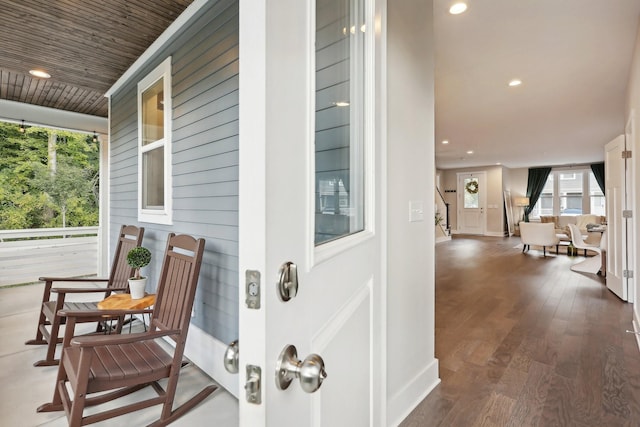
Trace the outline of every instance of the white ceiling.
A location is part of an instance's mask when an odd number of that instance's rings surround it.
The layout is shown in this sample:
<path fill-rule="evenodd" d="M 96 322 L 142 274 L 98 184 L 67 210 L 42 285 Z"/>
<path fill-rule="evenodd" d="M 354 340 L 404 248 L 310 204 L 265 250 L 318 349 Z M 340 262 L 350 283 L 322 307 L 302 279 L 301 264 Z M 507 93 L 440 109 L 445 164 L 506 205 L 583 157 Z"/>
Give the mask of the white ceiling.
<path fill-rule="evenodd" d="M 627 85 L 640 15 L 640 0 L 468 0 L 469 9 L 461 15 L 448 14 L 449 0 L 434 0 L 436 55 L 436 166 L 440 169 L 460 168 L 501 164 L 510 168 L 580 164 L 603 161 L 603 145 L 624 132 Z M 508 82 L 515 78 L 524 82 L 520 87 L 509 87 Z M 441 140 L 451 141 L 446 146 Z"/>

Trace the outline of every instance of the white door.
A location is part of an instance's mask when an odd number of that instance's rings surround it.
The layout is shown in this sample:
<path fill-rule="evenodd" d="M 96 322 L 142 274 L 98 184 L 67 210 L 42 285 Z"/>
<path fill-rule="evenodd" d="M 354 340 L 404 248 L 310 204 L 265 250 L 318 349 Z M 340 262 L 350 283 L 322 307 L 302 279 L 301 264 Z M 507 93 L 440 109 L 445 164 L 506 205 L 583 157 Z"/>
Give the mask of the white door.
<path fill-rule="evenodd" d="M 458 226 L 457 228 L 459 233 L 466 234 L 484 235 L 486 227 L 485 207 L 486 177 L 486 172 L 476 172 L 472 173 L 458 173 Z"/>
<path fill-rule="evenodd" d="M 364 0 L 314 2 L 306 0 L 257 1 L 240 0 L 240 134 L 239 271 L 240 278 L 239 335 L 240 426 L 364 426 L 384 424 L 384 350 L 385 325 L 381 316 L 384 296 L 382 244 L 383 222 L 381 182 L 384 166 L 380 137 L 375 133 L 380 123 L 373 107 L 380 86 L 376 81 L 378 59 L 374 57 L 373 7 Z M 289 261 L 297 266 L 298 292 L 285 302 L 279 291 L 280 266 Z M 282 363 L 281 351 L 294 345 L 300 362 L 314 353 L 323 359 L 327 377 L 316 392 L 309 393 L 322 374 L 319 357 L 311 357 L 301 365 L 302 379 L 295 378 L 295 362 Z M 282 288 L 291 289 L 292 278 L 286 276 Z M 305 392 L 300 384 L 303 380 L 309 385 Z"/>
<path fill-rule="evenodd" d="M 607 227 L 606 260 L 606 283 L 608 288 L 623 300 L 627 301 L 627 279 L 622 276 L 627 264 L 626 259 L 626 220 L 622 218 L 625 207 L 625 161 L 622 154 L 625 149 L 625 137 L 622 135 L 605 145 L 605 188 Z"/>

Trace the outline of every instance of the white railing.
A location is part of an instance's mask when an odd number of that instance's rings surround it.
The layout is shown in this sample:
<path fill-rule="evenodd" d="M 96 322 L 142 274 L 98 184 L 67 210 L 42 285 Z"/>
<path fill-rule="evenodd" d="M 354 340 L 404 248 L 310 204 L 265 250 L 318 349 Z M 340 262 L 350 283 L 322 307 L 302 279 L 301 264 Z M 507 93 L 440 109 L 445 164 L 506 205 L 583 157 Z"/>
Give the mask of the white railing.
<path fill-rule="evenodd" d="M 42 276 L 73 277 L 95 275 L 97 271 L 98 257 L 98 235 L 99 227 L 71 227 L 67 228 L 56 228 L 13 230 L 0 230 L 0 287 L 18 284 L 35 282 Z"/>

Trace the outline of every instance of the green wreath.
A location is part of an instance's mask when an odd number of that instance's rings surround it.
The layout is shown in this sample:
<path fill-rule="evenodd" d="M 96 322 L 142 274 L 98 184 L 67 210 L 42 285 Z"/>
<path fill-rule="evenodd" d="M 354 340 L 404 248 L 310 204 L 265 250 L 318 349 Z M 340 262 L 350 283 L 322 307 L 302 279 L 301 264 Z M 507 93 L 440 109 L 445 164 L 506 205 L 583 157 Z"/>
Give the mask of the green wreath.
<path fill-rule="evenodd" d="M 465 186 L 465 190 L 470 194 L 477 194 L 478 192 L 478 182 L 476 181 L 469 181 Z"/>

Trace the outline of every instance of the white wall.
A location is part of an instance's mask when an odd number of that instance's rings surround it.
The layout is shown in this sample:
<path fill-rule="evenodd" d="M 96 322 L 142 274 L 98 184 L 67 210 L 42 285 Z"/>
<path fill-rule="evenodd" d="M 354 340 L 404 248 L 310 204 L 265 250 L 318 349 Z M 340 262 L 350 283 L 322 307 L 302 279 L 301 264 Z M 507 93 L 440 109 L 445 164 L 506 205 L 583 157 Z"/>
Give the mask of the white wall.
<path fill-rule="evenodd" d="M 435 333 L 435 294 L 433 198 L 435 172 L 434 155 L 434 65 L 432 0 L 407 0 L 399 2 L 388 2 L 388 57 L 387 61 L 388 83 L 388 178 L 388 213 L 387 372 L 387 425 L 397 425 L 419 403 L 438 382 L 438 363 L 435 357 L 434 339 Z M 409 201 L 422 201 L 424 205 L 424 220 L 420 222 L 409 222 Z"/>
<path fill-rule="evenodd" d="M 627 104 L 625 122 L 626 123 L 633 119 L 634 131 L 633 140 L 627 142 L 627 150 L 630 146 L 633 153 L 632 162 L 633 162 L 635 174 L 633 181 L 635 185 L 634 191 L 633 204 L 631 208 L 633 212 L 632 225 L 636 237 L 632 248 L 633 260 L 631 267 L 635 272 L 634 299 L 630 302 L 634 303 L 634 318 L 636 331 L 640 331 L 640 308 L 638 303 L 640 292 L 640 282 L 638 268 L 640 265 L 640 238 L 638 238 L 638 230 L 640 230 L 640 215 L 638 215 L 638 208 L 640 204 L 640 183 L 638 183 L 638 177 L 640 173 L 640 142 L 640 131 L 639 127 L 638 116 L 640 109 L 640 22 L 639 26 L 630 74 L 627 95 Z"/>

